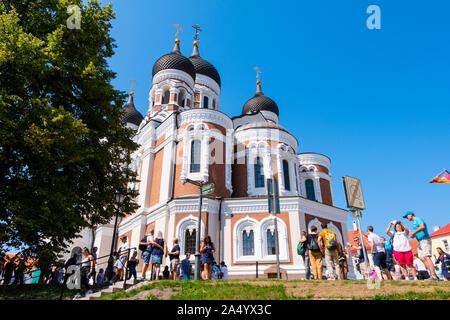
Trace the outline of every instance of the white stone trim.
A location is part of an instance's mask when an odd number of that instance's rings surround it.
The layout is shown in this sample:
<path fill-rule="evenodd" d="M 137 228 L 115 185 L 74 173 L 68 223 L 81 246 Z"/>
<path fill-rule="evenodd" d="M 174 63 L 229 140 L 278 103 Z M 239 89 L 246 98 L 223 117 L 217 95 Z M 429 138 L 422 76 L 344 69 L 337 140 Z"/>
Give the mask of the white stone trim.
<path fill-rule="evenodd" d="M 209 159 L 210 135 L 210 131 L 208 126 L 204 123 L 198 123 L 194 124 L 190 124 L 183 132 L 184 137 L 183 146 L 183 159 L 182 170 L 180 178 L 183 183 L 186 183 L 186 180 L 189 179 L 196 181 L 200 181 L 207 182 L 209 178 Z M 191 153 L 192 143 L 194 140 L 198 140 L 201 142 L 200 165 L 200 172 L 190 172 Z"/>
<path fill-rule="evenodd" d="M 233 246 L 233 261 L 236 263 L 246 263 L 253 262 L 258 260 L 259 256 L 258 252 L 260 252 L 259 243 L 258 239 L 260 238 L 259 231 L 259 222 L 255 219 L 247 216 L 236 223 L 233 229 L 233 237 L 234 241 Z M 243 256 L 243 243 L 242 234 L 244 230 L 248 231 L 253 230 L 254 238 L 254 255 L 250 256 Z"/>
<path fill-rule="evenodd" d="M 198 224 L 198 219 L 195 215 L 194 217 L 192 214 L 187 217 L 179 221 L 175 228 L 176 231 L 175 236 L 179 241 L 178 243 L 180 247 L 180 259 L 185 259 L 184 248 L 185 250 L 184 236 L 187 229 L 191 232 L 195 229 L 196 231 Z M 201 221 L 201 224 L 200 239 L 203 239 L 205 236 L 205 227 L 203 221 Z M 195 260 L 194 252 L 191 252 L 191 256 L 190 260 L 193 261 Z"/>
<path fill-rule="evenodd" d="M 160 83 L 165 80 L 174 79 L 182 81 L 187 83 L 189 87 L 193 88 L 195 83 L 191 76 L 185 72 L 177 69 L 166 69 L 158 72 L 153 78 L 152 85 L 156 85 Z"/>
<path fill-rule="evenodd" d="M 298 143 L 296 139 L 290 134 L 286 132 L 279 129 L 269 128 L 248 128 L 243 130 L 237 129 L 235 133 L 235 137 L 236 143 L 244 143 L 250 141 L 257 141 L 261 140 L 270 141 L 274 141 L 286 144 L 293 148 L 296 151 L 298 147 Z"/>
<path fill-rule="evenodd" d="M 200 74 L 196 74 L 196 76 L 195 83 L 197 88 L 198 86 L 196 85 L 200 85 L 208 87 L 208 89 L 209 89 L 214 92 L 214 93 L 217 97 L 220 96 L 221 92 L 219 85 L 212 79 L 210 77 Z M 217 98 L 216 101 L 217 102 L 218 102 Z"/>
<path fill-rule="evenodd" d="M 312 153 L 306 153 L 302 154 L 297 154 L 298 160 L 300 165 L 308 165 L 315 164 L 323 166 L 330 170 L 330 159 L 324 155 Z"/>
<path fill-rule="evenodd" d="M 233 124 L 231 119 L 225 114 L 215 110 L 211 109 L 193 108 L 195 109 L 191 109 L 181 112 L 178 116 L 178 128 L 185 124 L 189 123 L 200 122 L 204 123 L 205 122 L 212 123 L 221 126 L 226 129 L 229 130 L 233 128 Z"/>
<path fill-rule="evenodd" d="M 271 158 L 270 147 L 266 141 L 253 141 L 249 143 L 245 150 L 246 154 L 247 172 L 247 193 L 249 197 L 253 196 L 262 195 L 267 195 L 266 184 L 266 179 L 270 178 L 272 175 Z M 264 186 L 256 188 L 255 180 L 255 176 L 254 165 L 257 157 L 261 157 L 263 161 L 264 179 Z"/>

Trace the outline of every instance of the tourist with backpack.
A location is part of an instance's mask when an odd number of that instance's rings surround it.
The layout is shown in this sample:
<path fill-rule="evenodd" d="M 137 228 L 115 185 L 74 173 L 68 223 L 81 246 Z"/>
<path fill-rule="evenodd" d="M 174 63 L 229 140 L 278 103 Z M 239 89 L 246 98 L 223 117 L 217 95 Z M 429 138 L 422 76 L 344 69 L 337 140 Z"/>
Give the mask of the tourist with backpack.
<path fill-rule="evenodd" d="M 307 240 L 307 246 L 309 249 L 309 258 L 315 280 L 322 280 L 323 265 L 323 261 L 322 263 L 323 256 L 319 246 L 318 234 L 317 233 L 317 227 L 313 225 L 310 229 L 311 232 L 306 236 Z"/>
<path fill-rule="evenodd" d="M 327 229 L 327 223 L 322 223 L 322 230 L 319 234 L 319 246 L 321 250 L 324 255 L 327 269 L 329 275 L 332 280 L 341 279 L 339 260 L 339 242 L 337 238 L 335 233 L 331 230 Z"/>
<path fill-rule="evenodd" d="M 309 251 L 307 244 L 307 235 L 306 231 L 302 231 L 302 237 L 299 242 L 297 248 L 297 253 L 302 257 L 304 265 L 305 271 L 305 279 L 308 280 L 311 278 L 310 264 Z"/>
<path fill-rule="evenodd" d="M 417 280 L 416 270 L 413 265 L 413 255 L 410 244 L 408 238 L 409 230 L 399 221 L 391 221 L 385 233 L 390 237 L 393 238 L 392 243 L 394 256 L 399 265 L 404 276 L 405 280 L 409 280 L 409 276 L 406 267 L 410 270 L 415 280 Z M 394 234 L 389 230 L 394 226 Z"/>
<path fill-rule="evenodd" d="M 142 252 L 142 257 L 144 264 L 142 272 L 142 275 L 140 280 L 145 280 L 146 278 L 146 273 L 150 263 L 151 253 L 153 249 L 152 243 L 154 235 L 154 229 L 149 225 L 146 230 L 146 234 L 141 240 L 139 244 L 139 248 Z M 151 274 L 151 279 L 152 277 L 152 272 Z"/>

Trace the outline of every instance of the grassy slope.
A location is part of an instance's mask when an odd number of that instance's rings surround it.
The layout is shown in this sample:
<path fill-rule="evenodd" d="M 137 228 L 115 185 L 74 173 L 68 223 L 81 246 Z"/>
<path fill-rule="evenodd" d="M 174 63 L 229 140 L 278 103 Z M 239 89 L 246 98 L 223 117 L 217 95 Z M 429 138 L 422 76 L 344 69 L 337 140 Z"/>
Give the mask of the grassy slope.
<path fill-rule="evenodd" d="M 159 281 L 128 292 L 120 292 L 100 298 L 105 300 L 118 299 L 161 299 L 184 300 L 261 300 L 320 299 L 371 299 L 406 300 L 417 299 L 422 300 L 431 299 L 450 300 L 450 284 L 442 282 L 424 281 L 418 282 L 412 281 L 408 282 L 400 281 L 383 282 L 380 289 L 368 290 L 365 281 L 289 281 L 260 279 L 262 280 L 238 280 L 197 282 L 193 281 Z"/>

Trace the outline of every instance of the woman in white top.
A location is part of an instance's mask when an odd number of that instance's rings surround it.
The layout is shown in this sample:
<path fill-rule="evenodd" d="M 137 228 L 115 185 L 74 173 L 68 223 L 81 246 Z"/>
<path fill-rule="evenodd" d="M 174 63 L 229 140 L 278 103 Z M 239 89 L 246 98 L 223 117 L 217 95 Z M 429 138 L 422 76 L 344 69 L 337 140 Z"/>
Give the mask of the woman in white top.
<path fill-rule="evenodd" d="M 387 235 L 392 238 L 393 253 L 396 260 L 399 265 L 404 276 L 405 280 L 409 280 L 408 272 L 406 268 L 407 266 L 414 278 L 414 280 L 418 280 L 417 279 L 416 271 L 413 265 L 413 255 L 409 241 L 408 237 L 409 233 L 408 229 L 398 221 L 392 221 L 389 225 L 386 231 Z M 390 230 L 394 224 L 394 234 Z"/>
<path fill-rule="evenodd" d="M 95 264 L 94 263 L 94 259 L 92 255 L 86 247 L 84 247 L 82 252 L 83 256 L 81 267 L 80 272 L 81 270 L 81 284 L 84 284 L 87 288 L 88 289 L 87 294 L 91 293 L 92 291 L 90 290 L 89 281 L 88 275 L 93 272 Z"/>

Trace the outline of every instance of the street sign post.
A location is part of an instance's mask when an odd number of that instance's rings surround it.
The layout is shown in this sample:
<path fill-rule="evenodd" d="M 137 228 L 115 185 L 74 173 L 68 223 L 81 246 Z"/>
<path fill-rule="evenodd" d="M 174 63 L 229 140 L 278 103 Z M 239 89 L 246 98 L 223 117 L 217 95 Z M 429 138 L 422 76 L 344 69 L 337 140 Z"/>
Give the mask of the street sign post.
<path fill-rule="evenodd" d="M 365 263 L 366 271 L 369 280 L 370 278 L 370 271 L 368 267 L 368 257 L 364 243 L 364 240 L 361 228 L 361 220 L 362 215 L 360 210 L 364 210 L 365 206 L 360 180 L 356 178 L 346 176 L 342 178 L 345 195 L 346 197 L 347 207 L 350 208 L 350 214 L 358 219 L 358 226 Z"/>
<path fill-rule="evenodd" d="M 280 273 L 279 248 L 279 243 L 277 223 L 277 219 L 276 215 L 280 213 L 280 208 L 278 188 L 278 183 L 275 178 L 271 179 L 267 179 L 268 198 L 268 202 L 269 212 L 274 214 L 275 249 L 277 265 L 277 278 L 279 279 L 281 278 Z"/>
<path fill-rule="evenodd" d="M 215 192 L 215 188 L 214 183 L 211 183 L 207 185 L 203 185 L 201 188 L 201 192 L 203 196 L 204 195 L 210 194 L 214 192 Z"/>

